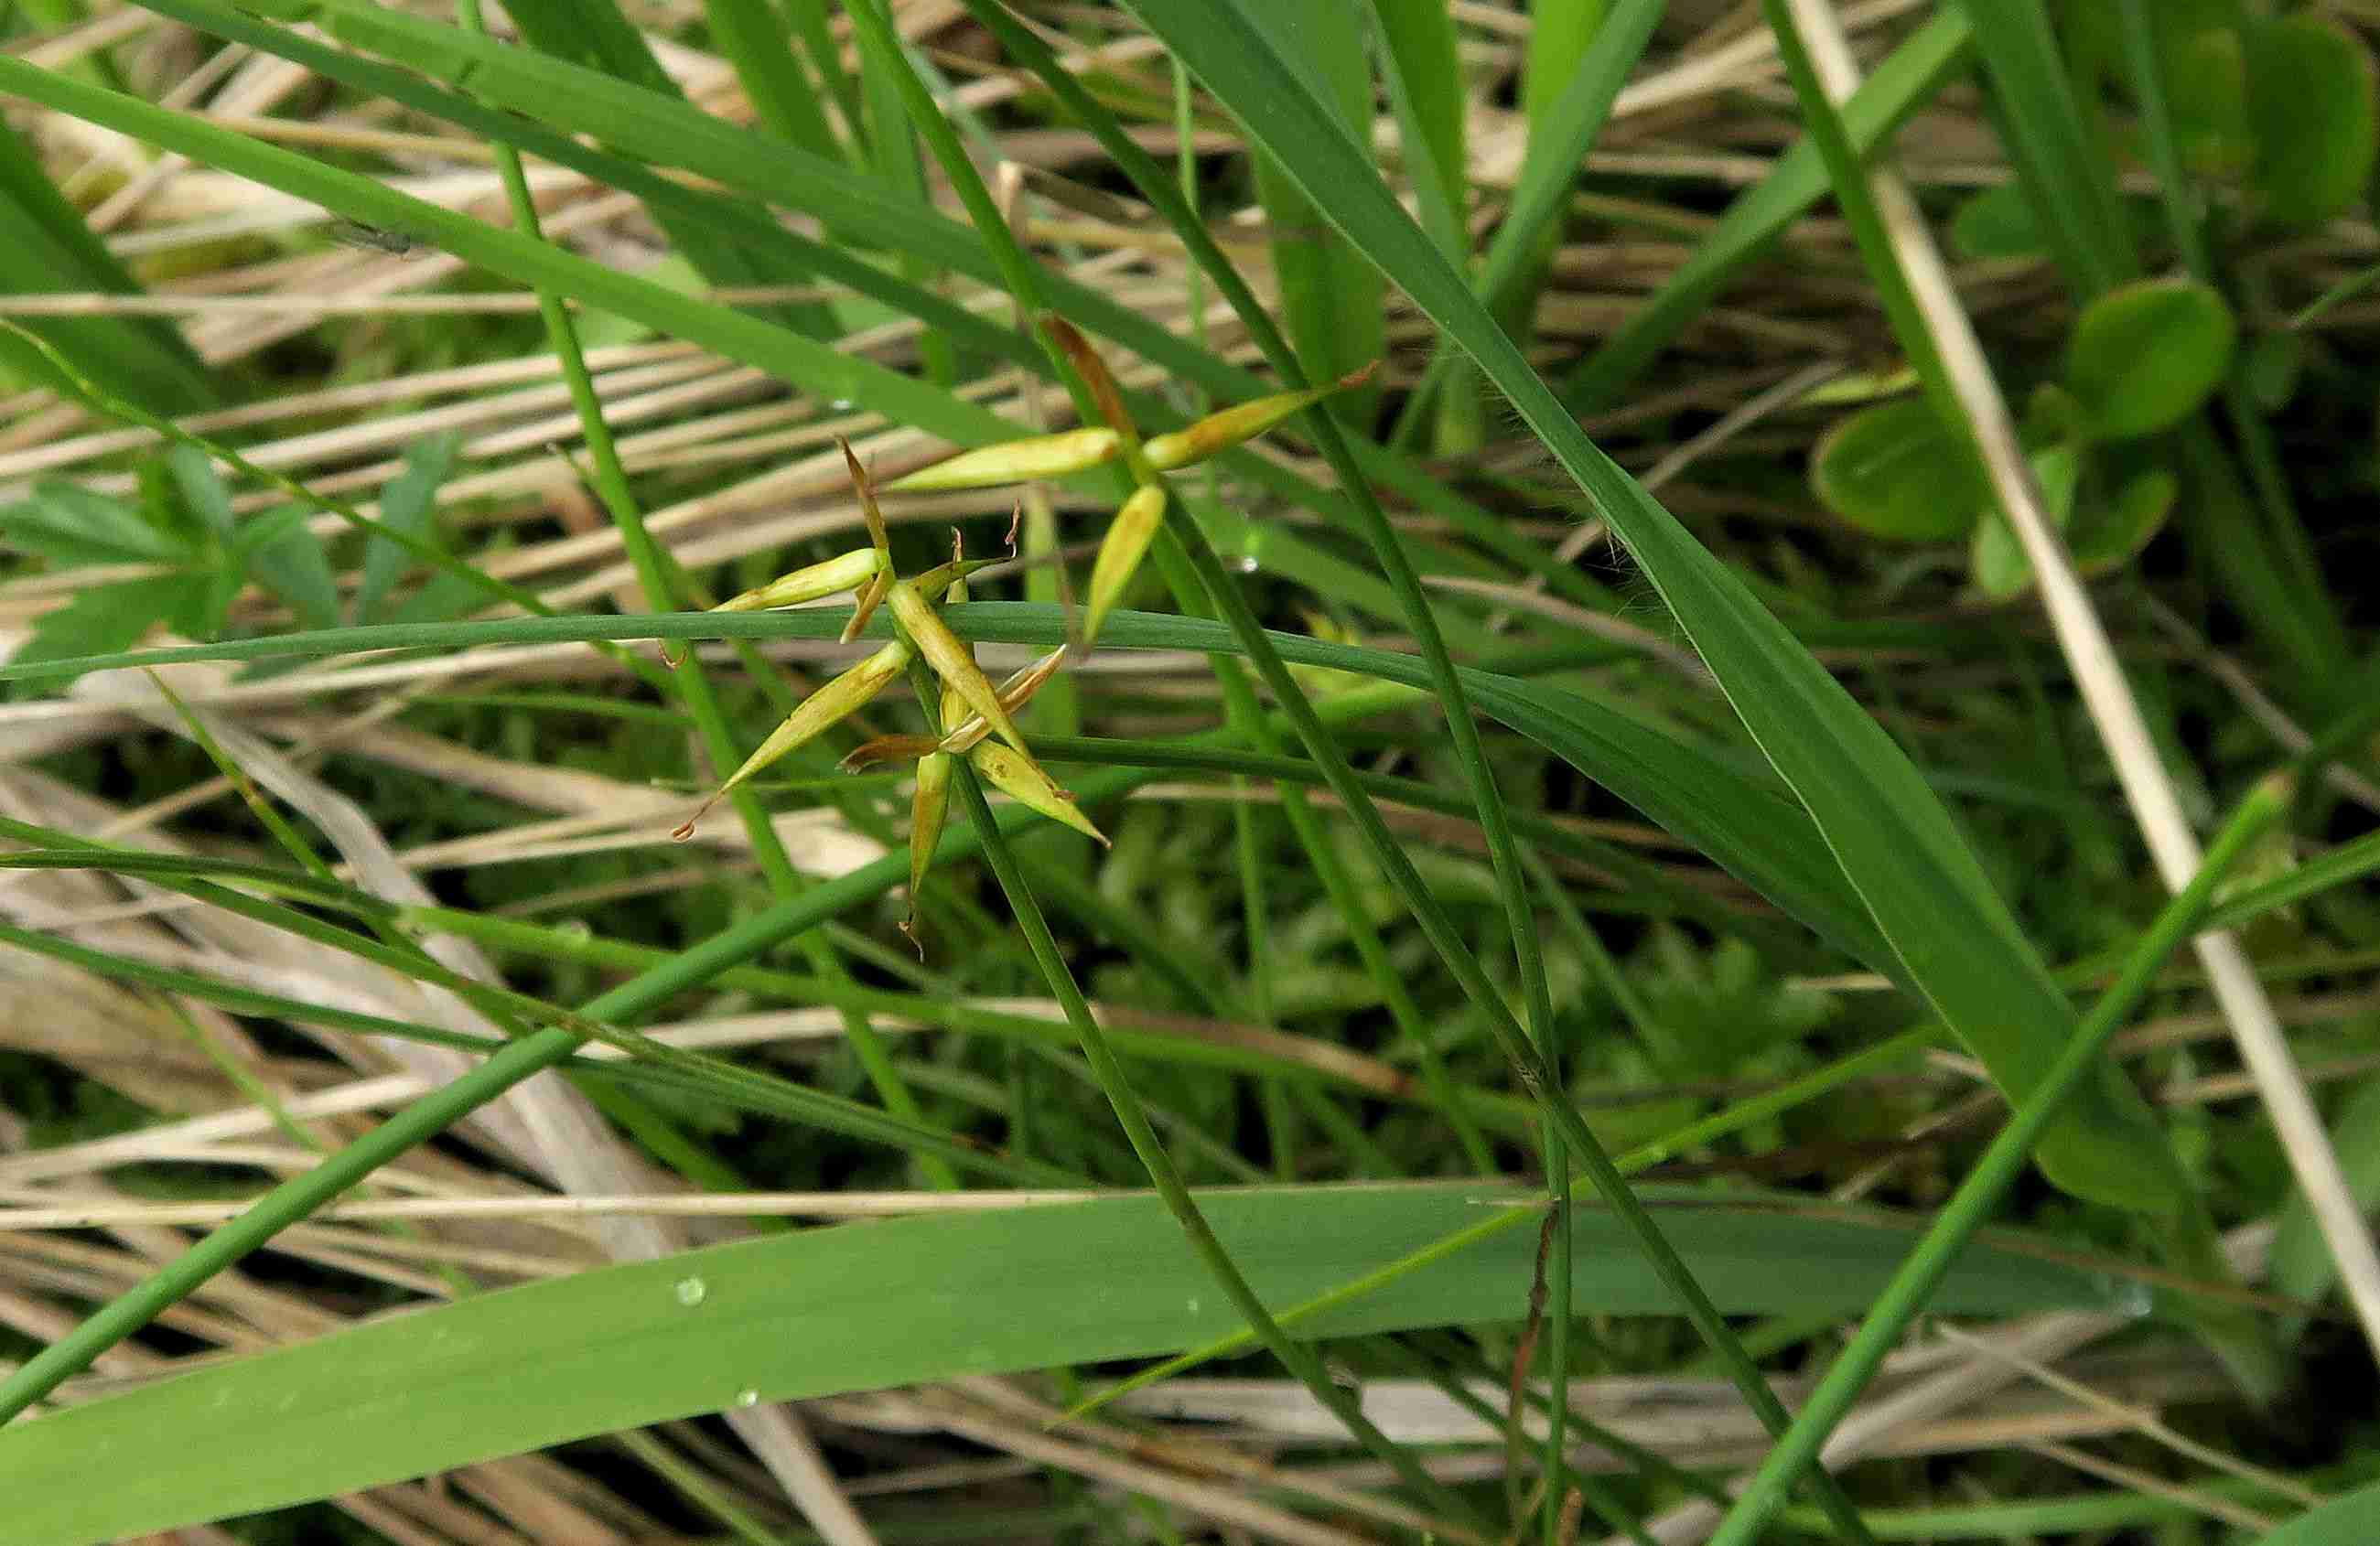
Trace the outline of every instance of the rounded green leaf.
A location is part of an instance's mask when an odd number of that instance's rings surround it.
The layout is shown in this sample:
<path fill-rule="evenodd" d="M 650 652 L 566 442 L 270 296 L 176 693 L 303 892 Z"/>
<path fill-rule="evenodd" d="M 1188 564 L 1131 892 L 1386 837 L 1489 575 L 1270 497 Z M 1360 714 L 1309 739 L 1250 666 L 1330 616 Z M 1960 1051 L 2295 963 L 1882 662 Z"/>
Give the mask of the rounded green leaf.
<path fill-rule="evenodd" d="M 2304 337 L 2293 330 L 2263 334 L 2250 348 L 2243 362 L 2243 380 L 2249 394 L 2259 408 L 2275 413 L 2287 406 L 2297 390 L 2305 357 Z"/>
<path fill-rule="evenodd" d="M 2236 329 L 2229 308 L 2216 291 L 2193 280 L 2176 278 L 2138 282 L 2109 292 L 2084 309 L 2069 342 L 2067 385 L 2082 405 L 2093 432 L 2100 438 L 2127 439 L 2155 433 L 2179 421 L 2201 405 L 2225 378 L 2234 350 Z"/>
<path fill-rule="evenodd" d="M 2249 175 L 2267 220 L 2292 227 L 2319 224 L 2340 214 L 2355 203 L 2372 176 L 2380 139 L 2380 109 L 2375 108 L 2374 62 L 2368 49 L 2346 29 L 2315 15 L 2302 13 L 2253 27 L 2246 35 L 2249 121 L 2254 147 Z"/>
<path fill-rule="evenodd" d="M 1977 260 L 2037 257 L 2048 250 L 2035 211 L 2020 185 L 2012 182 L 1985 189 L 1961 203 L 1952 221 L 1953 242 L 1963 255 Z"/>
<path fill-rule="evenodd" d="M 1971 575 L 1980 591 L 1994 600 L 2006 599 L 2023 591 L 2034 580 L 2033 567 L 2010 525 L 1997 509 L 1986 509 L 1977 523 L 1971 550 Z M 2033 453 L 2029 459 L 2054 524 L 2063 530 L 2071 520 L 2080 470 L 2080 457 L 2071 448 L 2060 446 Z"/>
<path fill-rule="evenodd" d="M 1904 541 L 1951 541 L 1968 533 L 1988 492 L 1968 450 L 1953 439 L 1923 399 L 1908 398 L 1865 409 L 1840 422 L 1821 441 L 1813 453 L 1811 477 L 1814 492 L 1831 513 L 1871 535 Z"/>
<path fill-rule="evenodd" d="M 2078 570 L 2087 577 L 2106 573 L 2131 560 L 2155 537 L 2172 512 L 2180 485 L 2172 472 L 2163 467 L 2147 467 L 2121 484 L 2111 500 L 2085 503 L 2078 512 L 2070 543 Z"/>

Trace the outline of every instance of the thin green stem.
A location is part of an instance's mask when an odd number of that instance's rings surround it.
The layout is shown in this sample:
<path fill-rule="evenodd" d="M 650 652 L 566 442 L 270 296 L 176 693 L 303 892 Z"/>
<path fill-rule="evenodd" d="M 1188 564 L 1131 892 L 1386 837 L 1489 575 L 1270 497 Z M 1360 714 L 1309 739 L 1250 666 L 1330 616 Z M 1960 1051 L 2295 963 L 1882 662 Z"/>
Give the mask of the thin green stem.
<path fill-rule="evenodd" d="M 2222 874 L 2289 804 L 2287 780 L 2276 776 L 2257 784 L 2216 835 L 2193 879 L 2166 904 L 2135 945 L 2116 982 L 2104 993 L 2050 1069 L 2024 1099 L 1876 1301 L 1857 1334 L 1810 1395 L 1790 1431 L 1775 1444 L 1713 1536 L 1710 1546 L 1750 1546 L 1931 1295 L 1955 1258 L 2024 1166 L 2034 1144 L 2063 1101 L 2100 1062 L 2105 1044 L 2143 997 L 2167 958 L 2195 932 Z"/>
<path fill-rule="evenodd" d="M 954 768 L 954 782 L 974 828 L 983 835 L 982 850 L 1053 995 L 1058 998 L 1091 1067 L 1136 1155 L 1194 1250 L 1264 1345 L 1373 1453 L 1392 1467 L 1403 1481 L 1454 1520 L 1476 1528 L 1484 1525 L 1466 1503 L 1427 1471 L 1412 1454 L 1388 1438 L 1366 1417 L 1354 1397 L 1333 1382 L 1312 1349 L 1292 1340 L 1255 1292 L 1208 1223 L 1153 1129 L 1108 1040 L 1093 1018 L 974 777 L 973 769 L 961 760 Z"/>

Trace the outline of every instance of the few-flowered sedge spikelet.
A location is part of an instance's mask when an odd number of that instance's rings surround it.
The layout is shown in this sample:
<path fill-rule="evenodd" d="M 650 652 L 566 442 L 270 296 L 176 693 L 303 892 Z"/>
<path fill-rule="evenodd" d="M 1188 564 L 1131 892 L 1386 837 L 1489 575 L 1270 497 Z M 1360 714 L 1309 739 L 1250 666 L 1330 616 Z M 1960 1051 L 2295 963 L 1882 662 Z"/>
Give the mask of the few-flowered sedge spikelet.
<path fill-rule="evenodd" d="M 886 491 L 931 491 L 989 487 L 1063 477 L 1113 462 L 1125 443 L 1115 426 L 1105 425 L 1011 441 L 967 451 L 887 484 Z M 1151 465 L 1162 472 L 1196 464 L 1269 430 L 1319 400 L 1366 384 L 1378 369 L 1378 361 L 1329 385 L 1264 397 L 1218 411 L 1184 429 L 1148 438 L 1142 447 Z"/>
<path fill-rule="evenodd" d="M 1020 711 L 1053 675 L 1067 658 L 1068 651 L 1063 646 L 1028 666 L 1016 670 L 997 689 L 1000 703 L 1012 716 Z M 942 724 L 948 728 L 940 747 L 947 752 L 965 753 L 983 741 L 993 728 L 978 714 L 967 714 L 963 699 L 953 707 L 953 695 L 946 694 Z"/>
<path fill-rule="evenodd" d="M 718 611 L 749 611 L 790 607 L 869 586 L 883 573 L 883 560 L 875 549 L 856 550 L 804 568 L 741 594 L 710 610 Z"/>
<path fill-rule="evenodd" d="M 1376 361 L 1326 386 L 1265 397 L 1220 410 L 1180 430 L 1149 438 L 1142 448 L 1150 465 L 1162 472 L 1198 463 L 1261 434 L 1314 404 L 1339 392 L 1354 389 L 1368 381 L 1378 367 Z"/>
<path fill-rule="evenodd" d="M 919 899 L 947 818 L 950 799 L 953 759 L 949 755 L 930 750 L 917 760 L 909 837 L 910 857 L 908 912 L 900 926 L 924 958 L 924 946 L 917 934 Z"/>
<path fill-rule="evenodd" d="M 691 837 L 698 822 L 716 803 L 773 762 L 784 756 L 868 702 L 905 670 L 915 653 L 905 641 L 895 639 L 812 693 L 671 836 L 681 842 Z"/>
<path fill-rule="evenodd" d="M 1097 640 L 1106 616 L 1120 598 L 1163 520 L 1167 501 L 1163 488 L 1152 484 L 1136 489 L 1116 513 L 1098 552 L 1090 580 L 1083 635 L 1086 648 Z"/>
<path fill-rule="evenodd" d="M 1002 442 L 971 450 L 885 485 L 891 492 L 931 491 L 981 488 L 1063 477 L 1099 466 L 1116 458 L 1122 441 L 1111 429 L 1097 427 Z"/>
<path fill-rule="evenodd" d="M 897 624 L 935 673 L 965 698 L 969 708 L 988 720 L 1001 737 L 1022 753 L 1026 750 L 1023 734 L 1000 701 L 996 691 L 976 662 L 968 646 L 960 641 L 913 584 L 896 579 L 889 588 L 889 605 Z"/>
<path fill-rule="evenodd" d="M 1034 811 L 1087 835 L 1104 845 L 1110 841 L 1081 812 L 1073 796 L 1062 789 L 1033 760 L 1005 745 L 988 742 L 968 754 L 971 767 L 994 786 Z"/>

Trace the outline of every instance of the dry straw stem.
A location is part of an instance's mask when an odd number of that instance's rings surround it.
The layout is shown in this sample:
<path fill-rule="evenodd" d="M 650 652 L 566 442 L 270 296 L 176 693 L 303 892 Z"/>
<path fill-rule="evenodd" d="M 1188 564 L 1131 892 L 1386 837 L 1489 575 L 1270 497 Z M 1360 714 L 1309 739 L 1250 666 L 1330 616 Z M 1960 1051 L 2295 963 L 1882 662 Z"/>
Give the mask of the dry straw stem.
<path fill-rule="evenodd" d="M 2159 874 L 2170 889 L 2179 891 L 2197 871 L 2203 856 L 2105 629 L 2045 510 L 2002 397 L 1921 211 L 1896 173 L 1876 165 L 1867 177 L 1889 239 L 1979 446 L 1995 492 L 2036 574 L 2045 609 Z M 2262 984 L 2233 934 L 2209 931 L 2192 943 L 2298 1181 L 2322 1229 L 2367 1341 L 2380 1354 L 2380 1257 Z M 1859 79 L 1842 30 L 1827 0 L 1785 0 L 1808 45 L 1824 91 L 1838 104 L 1850 96 Z"/>

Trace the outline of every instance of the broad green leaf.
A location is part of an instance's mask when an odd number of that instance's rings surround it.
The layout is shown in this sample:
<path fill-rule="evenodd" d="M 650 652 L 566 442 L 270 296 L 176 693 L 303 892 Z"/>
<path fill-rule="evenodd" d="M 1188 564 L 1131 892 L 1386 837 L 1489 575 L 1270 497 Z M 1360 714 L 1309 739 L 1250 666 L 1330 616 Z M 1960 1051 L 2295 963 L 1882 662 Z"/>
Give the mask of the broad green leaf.
<path fill-rule="evenodd" d="M 2236 5 L 2193 6 L 2168 6 L 2160 14 L 2156 32 L 2163 85 L 2178 148 L 2187 166 L 2201 175 L 2235 176 L 2248 157 L 2250 142 L 2247 67 L 2240 39 L 2241 7 Z M 2091 7 L 2112 20 L 2116 6 Z"/>
<path fill-rule="evenodd" d="M 2293 1191 L 2281 1214 L 2270 1258 L 2271 1285 L 2276 1290 L 2301 1299 L 2320 1301 L 2337 1284 L 2337 1263 L 2303 1194 Z M 2367 1211 L 2380 1201 L 2380 1081 L 2367 1081 L 2350 1096 L 2329 1127 L 2341 1166 L 2359 1205 Z"/>
<path fill-rule="evenodd" d="M 2035 258 L 2047 250 L 2034 206 L 2022 188 L 2012 183 L 1988 188 L 1963 201 L 1952 220 L 1952 238 L 1959 250 L 1971 259 Z"/>
<path fill-rule="evenodd" d="M 56 190 L 33 151 L 15 129 L 0 123 L 0 288 L 16 295 L 58 291 L 139 295 L 142 288 L 90 230 L 79 212 Z M 213 406 L 220 400 L 211 375 L 170 320 L 155 317 L 58 317 L 27 319 L 17 325 L 51 344 L 85 375 L 128 400 L 167 415 Z M 0 328 L 0 365 L 28 384 L 58 385 L 56 368 L 14 332 Z"/>
<path fill-rule="evenodd" d="M 430 537 L 433 525 L 436 490 L 449 477 L 460 441 L 459 431 L 444 431 L 416 442 L 406 452 L 406 468 L 382 493 L 380 519 L 390 526 L 417 537 Z M 410 556 L 394 542 L 372 537 L 366 545 L 358 587 L 352 604 L 352 621 L 366 624 L 377 620 L 382 599 L 408 564 Z"/>
<path fill-rule="evenodd" d="M 1975 528 L 1971 552 L 1971 574 L 1978 589 L 1994 600 L 2003 600 L 2026 589 L 2034 578 L 2032 564 L 2005 517 L 1996 507 L 1985 510 Z M 2072 448 L 2061 446 L 2036 452 L 2028 458 L 2053 525 L 2062 533 L 2072 521 L 2082 461 Z"/>
<path fill-rule="evenodd" d="M 15 1481 L 0 1542 L 70 1546 L 287 1504 L 616 1430 L 735 1407 L 970 1375 L 1173 1353 L 1241 1326 L 1159 1198 L 1135 1193 L 1098 1201 L 820 1228 L 589 1272 L 469 1298 L 237 1359 L 0 1431 L 0 1468 Z M 1530 1202 L 1516 1188 L 1473 1185 L 1295 1187 L 1200 1193 L 1199 1206 L 1267 1303 L 1286 1306 L 1324 1292 L 1482 1220 L 1486 1208 Z M 1732 1313 L 1856 1312 L 1888 1274 L 1909 1240 L 1891 1222 L 1726 1207 L 1705 1196 L 1665 1202 L 1651 1189 L 1666 1233 Z M 1512 1229 L 1297 1328 L 1305 1339 L 1520 1318 L 1528 1296 L 1537 1230 Z M 1935 1303 L 1945 1312 L 2001 1315 L 2105 1305 L 2107 1291 L 2086 1272 L 2025 1254 L 1969 1246 Z M 1585 1313 L 1669 1314 L 1673 1303 L 1608 1213 L 1585 1206 L 1573 1212 L 1576 1304 Z"/>
<path fill-rule="evenodd" d="M 2066 384 L 2083 407 L 2091 431 L 2103 438 L 2130 439 L 2155 433 L 2179 422 L 2204 404 L 2221 384 L 2230 367 L 2237 331 L 2228 307 L 2216 291 L 2193 279 L 2169 278 L 2137 282 L 2098 297 L 2078 318 L 2068 344 Z"/>
<path fill-rule="evenodd" d="M 1129 0 L 1133 8 L 1263 144 L 1297 156 L 1293 168 L 1318 206 L 1474 358 L 1584 490 L 1696 647 L 1755 741 L 1808 811 L 1914 984 L 2015 1098 L 2033 1089 L 2072 1032 L 2074 1014 L 1931 790 L 1878 725 L 1755 599 L 1751 591 L 1589 441 L 1379 178 L 1366 150 L 1347 135 L 1253 27 L 1190 0 Z M 2138 1094 L 2107 1066 L 2054 1123 L 2040 1155 L 2054 1180 L 2082 1194 L 2191 1222 L 2193 1238 L 2200 1216 L 2159 1129 Z"/>
<path fill-rule="evenodd" d="M 1944 430 L 1930 404 L 1922 398 L 1907 398 L 1866 408 L 1842 420 L 1815 447 L 1810 464 L 1813 490 L 1830 512 L 1871 535 L 1900 541 L 1926 542 L 1953 540 L 1967 534 L 1991 495 L 1980 471 L 1963 447 Z"/>
<path fill-rule="evenodd" d="M 45 478 L 36 483 L 30 498 L 0 509 L 0 542 L 61 567 L 134 562 L 180 563 L 188 561 L 190 550 L 150 521 L 136 508 L 62 479 Z"/>
<path fill-rule="evenodd" d="M 2334 1500 L 2260 1537 L 2254 1546 L 2363 1546 L 2380 1537 L 2380 1483 L 2374 1483 Z"/>
<path fill-rule="evenodd" d="M 2306 356 L 2305 336 L 2293 329 L 2262 334 L 2251 345 L 2241 365 L 2241 383 L 2258 408 L 2270 415 L 2287 407 L 2298 390 Z"/>
<path fill-rule="evenodd" d="M 229 540 L 237 523 L 229 490 L 209 456 L 190 445 L 176 445 L 168 450 L 164 461 L 187 509 L 196 517 L 201 529 L 217 540 Z"/>
<path fill-rule="evenodd" d="M 2142 469 L 2118 486 L 2111 499 L 2085 501 L 2081 504 L 2070 536 L 2070 546 L 2078 570 L 2087 577 L 2108 572 L 2133 559 L 2163 527 L 2172 511 L 2179 490 L 2179 479 L 2168 467 L 2153 466 Z"/>
<path fill-rule="evenodd" d="M 9 658 L 12 665 L 26 665 L 123 650 L 170 612 L 188 592 L 189 583 L 180 575 L 165 575 L 93 587 L 80 592 L 72 601 L 38 620 L 30 639 Z M 64 685 L 67 678 L 53 682 L 52 690 Z"/>
<path fill-rule="evenodd" d="M 256 546 L 249 555 L 248 566 L 257 580 L 290 605 L 302 625 L 316 629 L 335 627 L 340 620 L 337 585 L 321 539 L 309 530 L 301 518 Z"/>
<path fill-rule="evenodd" d="M 2344 213 L 2364 197 L 2380 147 L 2380 111 L 2375 110 L 2374 64 L 2371 52 L 2357 36 L 2326 17 L 2304 13 L 2250 25 L 2244 35 L 2250 126 L 2254 146 L 2249 176 L 2267 220 L 2292 227 L 2317 226 Z"/>

